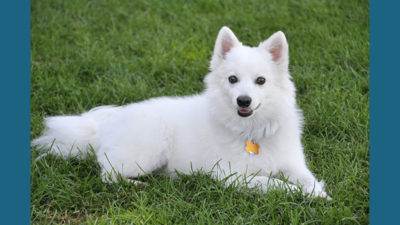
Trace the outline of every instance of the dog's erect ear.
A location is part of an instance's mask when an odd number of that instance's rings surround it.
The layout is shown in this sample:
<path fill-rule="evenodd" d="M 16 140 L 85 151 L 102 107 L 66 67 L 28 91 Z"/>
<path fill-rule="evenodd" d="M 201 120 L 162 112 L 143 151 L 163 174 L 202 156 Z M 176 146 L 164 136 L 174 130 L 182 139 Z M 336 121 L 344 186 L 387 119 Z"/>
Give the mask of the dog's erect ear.
<path fill-rule="evenodd" d="M 234 34 L 228 27 L 224 26 L 220 30 L 217 38 L 216 41 L 213 54 L 210 65 L 211 70 L 212 70 L 216 69 L 225 58 L 226 55 L 232 48 L 241 44 Z"/>
<path fill-rule="evenodd" d="M 260 48 L 267 50 L 272 57 L 273 62 L 274 62 L 282 69 L 288 69 L 289 56 L 288 53 L 288 44 L 285 36 L 283 32 L 279 31 L 275 33 L 270 37 L 259 45 Z"/>

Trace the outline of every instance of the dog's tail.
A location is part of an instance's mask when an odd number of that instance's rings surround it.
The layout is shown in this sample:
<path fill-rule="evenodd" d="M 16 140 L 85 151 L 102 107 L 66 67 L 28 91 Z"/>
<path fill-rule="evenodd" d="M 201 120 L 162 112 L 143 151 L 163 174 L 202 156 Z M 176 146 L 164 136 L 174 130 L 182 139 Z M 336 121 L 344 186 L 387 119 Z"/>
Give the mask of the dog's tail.
<path fill-rule="evenodd" d="M 31 142 L 32 147 L 48 150 L 47 152 L 65 157 L 79 155 L 77 154 L 88 152 L 91 145 L 95 150 L 98 145 L 98 127 L 100 122 L 105 119 L 117 109 L 117 107 L 111 106 L 102 106 L 93 109 L 81 115 L 71 116 L 60 116 L 48 117 L 44 119 L 45 128 L 41 136 Z"/>

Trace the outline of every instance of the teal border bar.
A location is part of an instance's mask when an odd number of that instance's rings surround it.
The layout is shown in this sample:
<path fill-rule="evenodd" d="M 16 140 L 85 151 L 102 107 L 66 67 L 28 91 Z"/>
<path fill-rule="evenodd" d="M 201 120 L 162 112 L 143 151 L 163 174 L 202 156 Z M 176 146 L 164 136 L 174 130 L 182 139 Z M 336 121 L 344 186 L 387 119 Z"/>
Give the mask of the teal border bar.
<path fill-rule="evenodd" d="M 0 97 L 1 113 L 0 120 L 1 128 L 0 135 L 2 144 L 0 152 L 1 190 L 2 197 L 1 204 L 1 224 L 30 224 L 30 112 L 30 0 L 24 0 L 22 1 L 2 1 L 0 4 L 0 41 L 1 45 L 0 50 Z"/>
<path fill-rule="evenodd" d="M 400 1 L 382 1 L 374 0 L 370 2 L 370 115 L 370 220 L 371 224 L 399 224 L 400 195 L 399 195 L 400 161 L 400 97 L 399 93 L 400 87 L 400 28 L 399 24 L 400 18 Z"/>

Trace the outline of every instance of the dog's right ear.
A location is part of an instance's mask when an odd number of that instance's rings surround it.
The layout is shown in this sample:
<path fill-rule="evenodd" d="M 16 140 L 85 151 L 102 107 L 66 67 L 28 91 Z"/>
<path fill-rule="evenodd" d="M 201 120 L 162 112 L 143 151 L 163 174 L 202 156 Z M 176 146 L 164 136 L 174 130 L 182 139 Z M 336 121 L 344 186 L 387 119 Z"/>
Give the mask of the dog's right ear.
<path fill-rule="evenodd" d="M 288 48 L 288 44 L 285 36 L 283 32 L 282 31 L 278 31 L 266 40 L 264 42 L 260 43 L 259 47 L 267 51 L 271 56 L 272 61 L 281 69 L 285 71 L 289 70 L 288 69 L 289 57 Z"/>
<path fill-rule="evenodd" d="M 236 46 L 241 45 L 241 44 L 234 34 L 228 27 L 224 26 L 219 32 L 215 45 L 213 55 L 211 60 L 210 67 L 211 70 L 215 70 L 225 58 L 227 53 L 233 48 Z"/>

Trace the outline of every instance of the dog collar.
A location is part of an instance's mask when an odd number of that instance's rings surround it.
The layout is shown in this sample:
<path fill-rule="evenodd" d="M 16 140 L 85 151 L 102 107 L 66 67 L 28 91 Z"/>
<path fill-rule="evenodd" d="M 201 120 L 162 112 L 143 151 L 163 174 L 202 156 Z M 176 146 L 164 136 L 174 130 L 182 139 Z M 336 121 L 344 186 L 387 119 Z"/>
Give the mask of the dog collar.
<path fill-rule="evenodd" d="M 251 142 L 253 141 L 247 140 L 246 143 L 246 151 L 253 155 L 258 155 L 259 153 L 259 144 L 255 143 Z"/>

